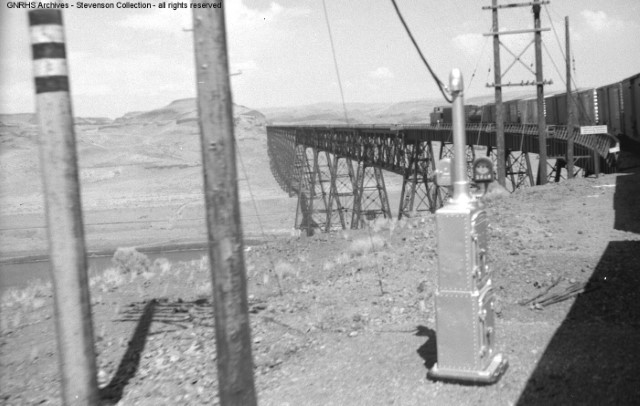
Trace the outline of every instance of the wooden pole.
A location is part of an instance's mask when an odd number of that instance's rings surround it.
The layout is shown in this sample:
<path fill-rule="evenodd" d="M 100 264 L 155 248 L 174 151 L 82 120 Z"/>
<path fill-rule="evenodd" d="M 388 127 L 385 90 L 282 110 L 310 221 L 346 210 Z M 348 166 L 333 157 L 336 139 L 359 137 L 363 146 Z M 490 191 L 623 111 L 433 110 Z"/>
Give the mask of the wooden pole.
<path fill-rule="evenodd" d="M 231 405 L 246 406 L 256 405 L 251 347 L 251 338 L 248 309 L 242 235 L 238 193 L 232 97 L 230 89 L 224 14 L 220 8 L 202 9 L 196 8 L 193 13 L 194 23 L 194 36 L 199 118 L 202 148 L 205 198 L 211 270 L 214 292 L 214 303 L 219 392 L 220 401 L 223 406 Z"/>
<path fill-rule="evenodd" d="M 538 180 L 538 184 L 543 185 L 547 183 L 547 154 L 546 131 L 546 122 L 544 114 L 544 92 L 543 71 L 542 56 L 540 12 L 541 8 L 539 0 L 535 0 L 533 6 L 535 37 L 534 36 L 535 53 L 537 93 L 538 126 L 539 148 L 539 157 Z"/>
<path fill-rule="evenodd" d="M 574 133 L 575 119 L 574 108 L 575 104 L 571 92 L 571 75 L 570 42 L 569 21 L 569 17 L 565 16 L 566 63 L 566 109 L 568 117 L 567 124 L 568 137 L 567 146 L 567 172 L 568 179 L 573 179 L 574 175 Z"/>
<path fill-rule="evenodd" d="M 39 154 L 44 190 L 51 269 L 53 283 L 63 404 L 68 405 L 98 405 L 98 398 L 95 357 L 85 247 L 72 110 L 70 98 L 62 17 L 61 11 L 42 9 L 29 12 L 29 20 L 39 129 Z"/>
<path fill-rule="evenodd" d="M 501 68 L 500 51 L 500 41 L 498 31 L 498 15 L 497 0 L 492 0 L 492 6 L 493 28 L 492 30 L 495 34 L 493 38 L 494 64 L 495 97 L 496 115 L 497 161 L 497 177 L 498 183 L 504 187 L 506 174 L 505 159 L 504 118 L 504 109 L 502 101 Z"/>

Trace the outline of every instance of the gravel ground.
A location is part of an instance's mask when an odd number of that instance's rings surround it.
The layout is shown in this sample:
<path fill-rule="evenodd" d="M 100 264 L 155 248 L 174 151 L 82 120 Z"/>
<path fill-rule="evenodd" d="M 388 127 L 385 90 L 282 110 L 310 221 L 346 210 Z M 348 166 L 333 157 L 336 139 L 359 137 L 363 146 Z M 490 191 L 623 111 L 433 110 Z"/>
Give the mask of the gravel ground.
<path fill-rule="evenodd" d="M 423 405 L 636 404 L 640 398 L 640 220 L 639 215 L 640 171 L 630 163 L 624 173 L 524 189 L 510 195 L 490 195 L 485 204 L 490 220 L 490 262 L 496 294 L 496 349 L 507 357 L 511 367 L 497 384 L 481 387 L 429 381 L 425 375 L 436 360 L 435 329 L 433 302 L 437 265 L 434 216 L 397 222 L 377 222 L 371 229 L 274 240 L 246 251 L 256 389 L 260 405 Z M 160 261 L 143 269 L 126 272 L 114 271 L 92 279 L 92 297 L 100 392 L 105 404 L 132 405 L 217 405 L 216 355 L 207 260 L 172 264 Z M 57 360 L 51 291 L 47 286 L 35 285 L 28 289 L 4 294 L 0 316 L 0 404 L 9 405 L 60 404 Z M 584 293 L 548 306 L 518 304 L 545 291 L 559 292 L 582 283 Z"/>

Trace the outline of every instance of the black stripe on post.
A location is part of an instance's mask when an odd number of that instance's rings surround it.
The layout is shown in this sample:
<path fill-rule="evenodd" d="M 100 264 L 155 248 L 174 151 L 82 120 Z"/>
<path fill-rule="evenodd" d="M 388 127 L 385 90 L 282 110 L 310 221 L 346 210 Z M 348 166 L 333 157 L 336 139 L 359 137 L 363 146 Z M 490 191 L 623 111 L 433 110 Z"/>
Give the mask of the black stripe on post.
<path fill-rule="evenodd" d="M 49 25 L 53 24 L 62 25 L 62 14 L 60 10 L 35 10 L 29 12 L 29 26 L 40 25 Z"/>
<path fill-rule="evenodd" d="M 57 58 L 66 59 L 65 43 L 39 43 L 32 45 L 32 54 L 34 60 L 46 58 Z"/>
<path fill-rule="evenodd" d="M 35 82 L 36 94 L 51 92 L 64 91 L 69 91 L 69 85 L 68 76 L 47 76 L 45 77 L 35 77 Z"/>

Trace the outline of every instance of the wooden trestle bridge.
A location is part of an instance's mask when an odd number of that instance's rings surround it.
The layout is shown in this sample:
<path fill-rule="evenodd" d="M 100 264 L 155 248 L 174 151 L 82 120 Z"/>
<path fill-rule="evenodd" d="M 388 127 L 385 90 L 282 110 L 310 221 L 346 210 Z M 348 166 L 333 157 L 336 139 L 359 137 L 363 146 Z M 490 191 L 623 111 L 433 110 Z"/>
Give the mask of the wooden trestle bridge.
<path fill-rule="evenodd" d="M 365 221 L 381 216 L 392 218 L 384 180 L 383 169 L 401 175 L 403 179 L 398 218 L 410 217 L 425 211 L 433 212 L 442 206 L 448 192 L 434 183 L 436 161 L 453 155 L 451 126 L 446 124 L 433 125 L 355 125 L 343 126 L 301 125 L 267 126 L 267 136 L 271 170 L 282 189 L 291 196 L 298 195 L 298 200 L 295 227 L 312 234 L 314 230 L 327 231 L 334 229 L 359 228 Z M 505 154 L 507 189 L 511 191 L 536 184 L 529 155 L 539 153 L 538 131 L 536 125 L 505 125 Z M 609 134 L 581 135 L 579 129 L 574 129 L 574 140 L 576 163 L 587 174 L 594 166 L 602 172 L 611 172 L 613 164 L 609 158 L 609 149 L 616 145 L 616 139 Z M 466 124 L 467 160 L 470 165 L 477 154 L 485 154 L 496 162 L 496 132 L 494 124 Z M 568 133 L 566 126 L 547 126 L 547 156 L 556 159 L 556 165 L 550 169 L 549 177 L 559 182 L 563 159 L 566 157 Z"/>

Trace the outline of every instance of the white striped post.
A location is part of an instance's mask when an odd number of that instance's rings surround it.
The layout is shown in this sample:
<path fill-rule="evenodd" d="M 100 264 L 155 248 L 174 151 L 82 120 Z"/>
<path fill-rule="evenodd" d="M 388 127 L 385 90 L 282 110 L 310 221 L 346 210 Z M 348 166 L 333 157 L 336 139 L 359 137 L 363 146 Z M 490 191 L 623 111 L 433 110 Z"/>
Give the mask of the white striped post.
<path fill-rule="evenodd" d="M 59 356 L 63 401 L 65 405 L 98 405 L 98 398 L 95 357 L 83 227 L 72 111 L 70 98 L 62 15 L 60 10 L 39 9 L 29 12 L 30 35 L 31 39 L 39 131 L 39 145 L 40 161 L 44 190 L 51 269 L 53 281 Z"/>

